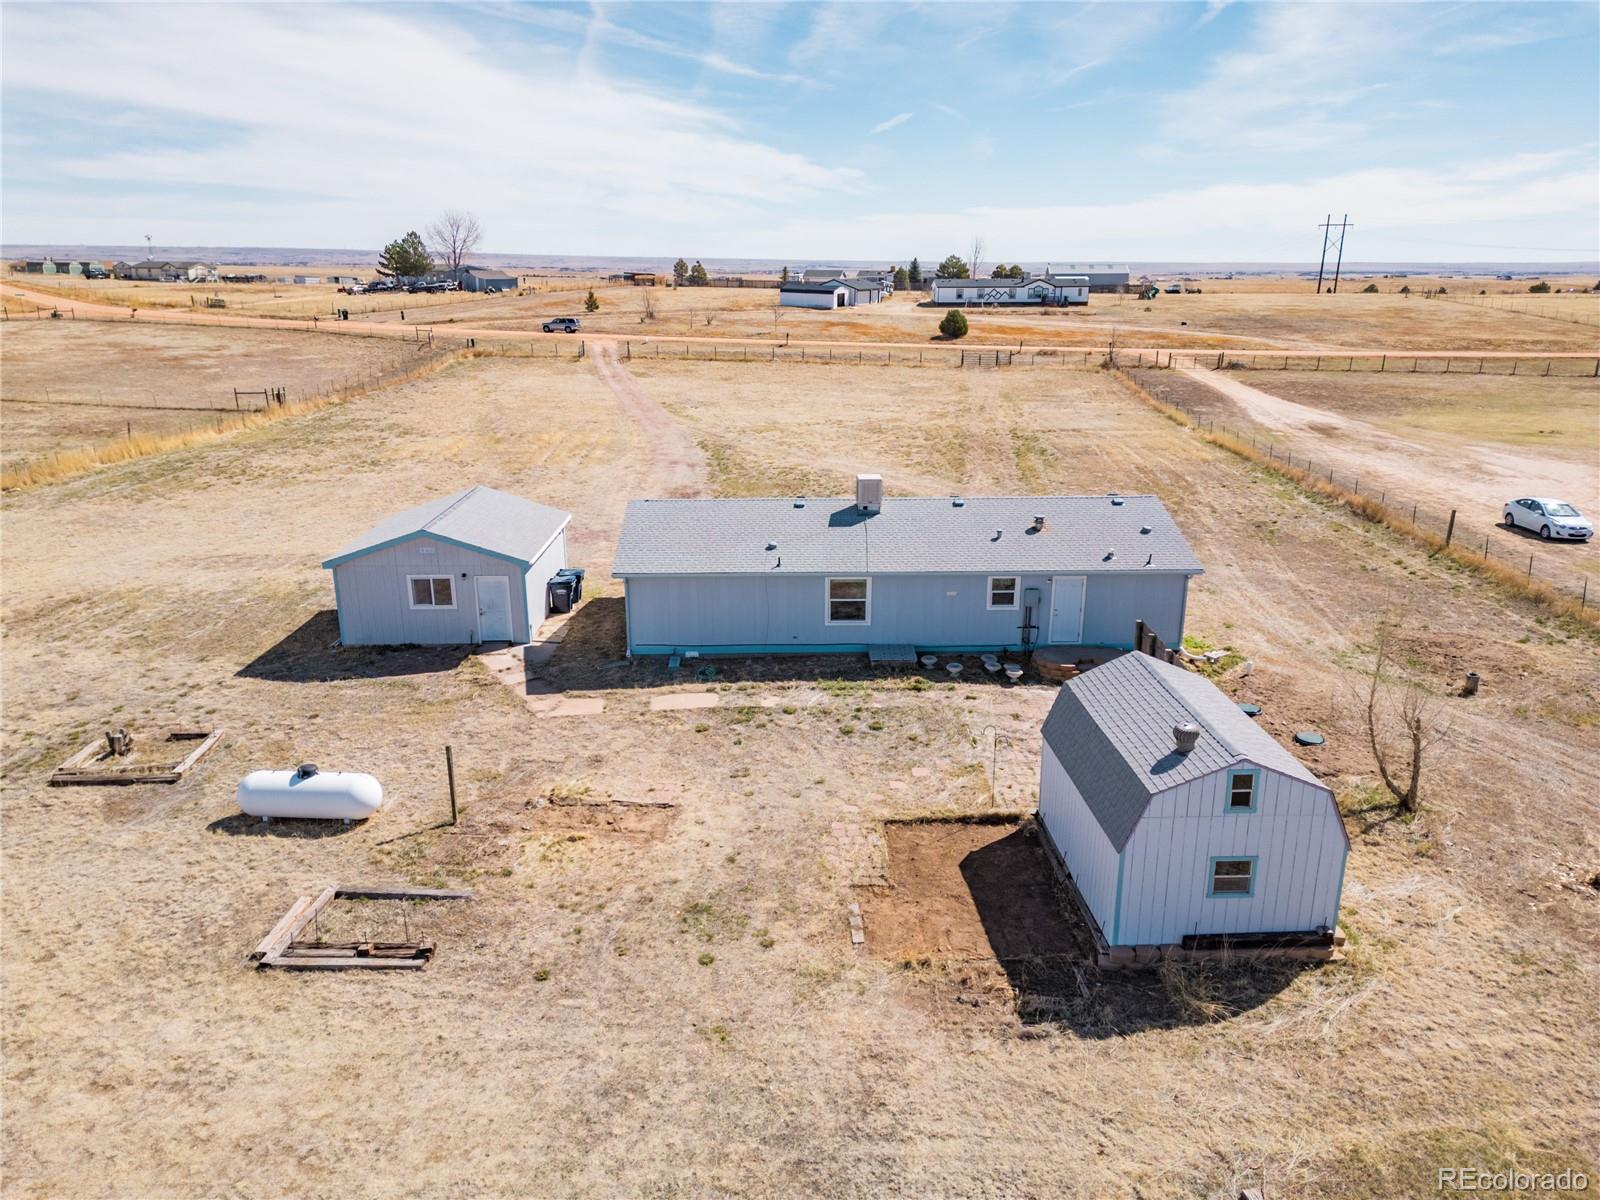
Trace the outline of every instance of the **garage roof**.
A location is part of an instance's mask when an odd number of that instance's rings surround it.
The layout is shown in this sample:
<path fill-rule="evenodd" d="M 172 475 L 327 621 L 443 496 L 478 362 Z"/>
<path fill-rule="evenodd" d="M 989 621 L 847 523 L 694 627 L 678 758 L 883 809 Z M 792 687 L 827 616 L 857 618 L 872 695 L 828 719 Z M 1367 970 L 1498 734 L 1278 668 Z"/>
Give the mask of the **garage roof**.
<path fill-rule="evenodd" d="M 408 509 L 384 520 L 350 542 L 321 564 L 329 569 L 351 559 L 418 536 L 426 536 L 529 565 L 570 521 L 572 514 L 481 485 L 475 486 Z"/>

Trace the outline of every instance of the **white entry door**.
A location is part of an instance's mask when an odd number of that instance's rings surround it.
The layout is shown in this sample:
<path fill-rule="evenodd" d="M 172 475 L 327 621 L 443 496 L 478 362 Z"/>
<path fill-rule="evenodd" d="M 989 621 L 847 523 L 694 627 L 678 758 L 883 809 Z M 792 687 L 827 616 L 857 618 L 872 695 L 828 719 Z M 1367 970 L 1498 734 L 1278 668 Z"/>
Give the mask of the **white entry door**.
<path fill-rule="evenodd" d="M 1072 645 L 1081 643 L 1083 624 L 1086 576 L 1054 576 L 1052 580 L 1052 595 L 1049 634 L 1049 643 Z"/>
<path fill-rule="evenodd" d="M 486 642 L 512 640 L 509 579 L 504 576 L 477 576 L 475 580 L 478 611 L 479 641 Z"/>

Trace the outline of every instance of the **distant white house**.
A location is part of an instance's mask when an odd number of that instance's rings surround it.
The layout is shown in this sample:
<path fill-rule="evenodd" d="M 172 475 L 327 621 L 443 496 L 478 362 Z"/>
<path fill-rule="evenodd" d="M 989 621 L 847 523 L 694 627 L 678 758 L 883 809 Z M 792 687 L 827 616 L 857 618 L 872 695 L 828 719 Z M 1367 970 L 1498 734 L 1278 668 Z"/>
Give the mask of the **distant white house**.
<path fill-rule="evenodd" d="M 802 282 L 820 283 L 847 277 L 848 273 L 843 267 L 824 267 L 822 268 L 805 268 L 791 271 L 791 278 L 795 278 Z"/>
<path fill-rule="evenodd" d="M 939 277 L 932 282 L 932 303 L 961 306 L 972 305 L 1084 305 L 1088 303 L 1089 281 L 1085 276 L 1037 276 L 1027 279 L 964 279 Z"/>
<path fill-rule="evenodd" d="M 133 264 L 118 264 L 117 271 L 120 278 L 139 280 L 167 282 L 218 282 L 217 265 L 193 261 L 144 260 Z"/>
<path fill-rule="evenodd" d="M 1292 945 L 1312 953 L 1333 948 L 1349 841 L 1332 792 L 1212 683 L 1201 676 L 1135 651 L 1099 665 L 1063 685 L 1044 724 L 1038 819 L 1095 928 L 1103 956 L 1113 963 L 1136 958 L 1135 947 L 1208 950 L 1225 938 L 1238 947 L 1262 942 Z"/>
<path fill-rule="evenodd" d="M 820 282 L 792 281 L 779 285 L 779 304 L 783 306 L 818 309 L 842 308 L 882 302 L 886 293 L 882 284 L 874 280 L 834 277 Z"/>

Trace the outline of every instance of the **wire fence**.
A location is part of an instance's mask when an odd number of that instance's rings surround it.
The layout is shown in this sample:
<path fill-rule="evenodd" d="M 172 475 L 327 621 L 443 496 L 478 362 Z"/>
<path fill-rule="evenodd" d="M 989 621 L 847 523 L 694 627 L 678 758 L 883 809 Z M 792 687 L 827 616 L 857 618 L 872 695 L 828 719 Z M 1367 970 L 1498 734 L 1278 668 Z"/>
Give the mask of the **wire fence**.
<path fill-rule="evenodd" d="M 1188 403 L 1165 394 L 1157 394 L 1157 402 L 1182 411 L 1196 431 L 1230 438 L 1272 467 L 1277 465 L 1354 497 L 1392 523 L 1407 523 L 1425 537 L 1436 536 L 1444 547 L 1452 547 L 1532 582 L 1539 581 L 1577 599 L 1581 610 L 1586 608 L 1591 576 L 1550 561 L 1556 545 L 1546 546 L 1538 532 L 1497 523 L 1491 526 L 1462 519 L 1460 511 L 1433 500 L 1425 503 L 1390 488 L 1386 483 L 1332 467 L 1310 455 L 1300 454 L 1261 428 L 1229 424 Z"/>
<path fill-rule="evenodd" d="M 1173 369 L 1363 372 L 1388 373 L 1494 375 L 1529 377 L 1600 377 L 1600 357 L 1505 354 L 1463 355 L 1384 353 L 1365 354 L 1194 350 L 1166 350 L 1112 351 L 1101 356 L 1111 366 Z"/>
<path fill-rule="evenodd" d="M 459 339 L 438 339 L 421 343 L 419 355 L 407 357 L 386 367 L 346 373 L 295 386 L 261 383 L 213 394 L 184 396 L 142 387 L 97 385 L 93 388 L 50 387 L 34 392 L 20 392 L 8 387 L 0 389 L 0 401 L 70 407 L 102 407 L 147 411 L 260 412 L 383 387 L 414 377 L 419 366 L 433 359 L 466 348 Z"/>
<path fill-rule="evenodd" d="M 1591 295 L 1554 298 L 1536 297 L 1519 298 L 1496 296 L 1461 296 L 1450 294 L 1436 294 L 1434 298 L 1443 299 L 1453 303 L 1469 304 L 1482 308 L 1596 327 L 1600 327 L 1600 299 Z"/>

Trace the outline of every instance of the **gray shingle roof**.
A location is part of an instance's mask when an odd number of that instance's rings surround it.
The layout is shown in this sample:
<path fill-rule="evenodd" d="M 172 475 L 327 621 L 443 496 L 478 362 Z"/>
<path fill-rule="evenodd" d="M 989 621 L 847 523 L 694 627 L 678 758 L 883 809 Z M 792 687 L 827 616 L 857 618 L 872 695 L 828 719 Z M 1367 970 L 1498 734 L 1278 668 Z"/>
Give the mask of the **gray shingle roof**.
<path fill-rule="evenodd" d="M 419 505 L 389 517 L 350 542 L 321 565 L 326 568 L 417 535 L 422 534 L 529 564 L 570 520 L 572 514 L 480 485 L 475 486 Z"/>
<path fill-rule="evenodd" d="M 784 291 L 804 293 L 835 293 L 839 287 L 844 285 L 842 281 L 837 280 L 825 283 L 792 281 L 780 284 L 780 291 Z"/>
<path fill-rule="evenodd" d="M 1129 653 L 1094 668 L 1064 684 L 1043 726 L 1043 738 L 1063 765 L 1117 852 L 1123 850 L 1154 794 L 1245 761 L 1321 786 L 1317 778 L 1205 677 L 1139 653 Z M 1202 730 L 1195 748 L 1185 756 L 1173 749 L 1173 727 L 1190 721 Z"/>
<path fill-rule="evenodd" d="M 879 513 L 861 514 L 851 498 L 807 498 L 801 508 L 794 499 L 634 500 L 628 505 L 613 565 L 613 575 L 844 574 L 1181 572 L 1198 575 L 1204 570 L 1163 505 L 1155 496 L 1099 496 L 1023 497 L 886 498 Z M 1046 517 L 1042 531 L 1028 531 L 1035 513 Z"/>

